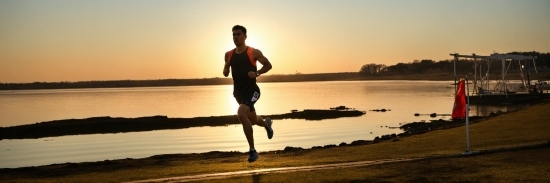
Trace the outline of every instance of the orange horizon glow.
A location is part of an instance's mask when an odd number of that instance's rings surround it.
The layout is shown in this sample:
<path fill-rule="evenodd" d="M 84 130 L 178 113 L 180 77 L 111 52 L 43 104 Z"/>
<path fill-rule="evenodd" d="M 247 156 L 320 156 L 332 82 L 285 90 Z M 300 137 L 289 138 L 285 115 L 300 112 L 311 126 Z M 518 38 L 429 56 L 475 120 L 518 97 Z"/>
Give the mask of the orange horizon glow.
<path fill-rule="evenodd" d="M 550 52 L 550 18 L 550 1 L 535 1 L 521 2 L 510 0 L 491 2 L 465 1 L 344 1 L 298 1 L 255 2 L 183 1 L 138 2 L 134 1 L 48 1 L 28 0 L 24 1 L 0 1 L 0 66 L 0 83 L 80 81 L 101 80 L 131 80 L 205 78 L 222 77 L 223 54 L 234 47 L 231 35 L 231 27 L 237 24 L 245 26 L 248 30 L 247 45 L 260 49 L 274 66 L 268 74 L 320 73 L 339 72 L 357 72 L 363 64 L 373 63 L 391 65 L 402 62 L 407 63 L 414 60 L 431 59 L 436 61 L 450 59 L 449 53 L 456 53 L 487 55 L 494 52 L 531 51 Z"/>

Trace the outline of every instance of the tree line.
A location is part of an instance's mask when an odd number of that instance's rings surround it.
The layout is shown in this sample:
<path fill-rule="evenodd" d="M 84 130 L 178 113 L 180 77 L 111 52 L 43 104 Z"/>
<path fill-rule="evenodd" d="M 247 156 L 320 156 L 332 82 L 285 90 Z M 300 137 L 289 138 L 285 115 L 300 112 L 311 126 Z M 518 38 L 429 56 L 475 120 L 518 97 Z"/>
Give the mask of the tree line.
<path fill-rule="evenodd" d="M 443 73 L 453 73 L 455 64 L 453 59 L 442 60 L 437 62 L 429 59 L 422 60 L 417 60 L 407 63 L 400 63 L 388 66 L 384 64 L 380 64 L 372 63 L 363 65 L 359 71 L 359 74 L 363 76 L 382 76 L 395 75 L 420 74 Z M 511 52 L 507 54 L 512 54 L 528 56 L 536 56 L 535 65 L 533 65 L 531 61 L 525 64 L 533 70 L 535 67 L 539 70 L 545 70 L 550 67 L 550 53 L 528 52 Z M 475 63 L 473 59 L 460 59 L 456 61 L 456 68 L 457 74 L 466 74 L 474 72 Z M 491 70 L 497 73 L 502 71 L 502 63 L 500 62 L 493 61 L 490 66 Z M 512 64 L 505 69 L 516 71 L 520 69 L 520 64 Z M 488 67 L 483 64 L 484 69 Z M 486 65 L 486 62 L 482 63 Z"/>
<path fill-rule="evenodd" d="M 230 78 L 215 78 L 193 79 L 172 79 L 150 80 L 123 80 L 101 81 L 89 81 L 67 82 L 44 82 L 22 83 L 0 83 L 0 90 L 22 90 L 45 89 L 67 89 L 90 88 L 117 88 L 140 87 L 150 87 L 173 86 L 186 86 L 209 85 L 228 85 L 233 84 L 233 80 Z M 358 72 L 347 72 L 345 73 L 326 73 L 304 74 L 272 75 L 263 75 L 258 78 L 258 82 L 293 82 L 316 81 L 348 80 L 358 78 Z"/>
<path fill-rule="evenodd" d="M 38 89 L 66 89 L 89 88 L 105 88 L 148 87 L 171 86 L 180 86 L 203 85 L 217 85 L 232 84 L 231 78 L 206 78 L 204 79 L 172 79 L 150 80 L 123 80 L 101 81 L 89 81 L 67 82 L 44 82 L 22 83 L 0 83 L 0 90 L 15 90 Z"/>
<path fill-rule="evenodd" d="M 411 79 L 411 75 L 416 75 L 423 76 L 422 74 L 442 73 L 451 74 L 453 73 L 454 64 L 452 59 L 437 61 L 426 59 L 424 60 L 417 60 L 407 63 L 400 63 L 388 66 L 381 64 L 372 63 L 363 65 L 359 72 L 333 73 L 299 74 L 277 75 L 265 75 L 258 78 L 258 82 L 290 82 L 313 81 L 323 81 L 346 80 L 369 79 L 367 76 L 388 76 L 381 79 Z M 233 83 L 232 78 L 205 78 L 203 79 L 172 79 L 150 80 L 123 80 L 101 81 L 56 82 L 11 83 L 0 83 L 0 90 L 21 90 L 44 89 L 64 89 L 87 88 L 108 88 L 131 87 L 148 87 L 171 86 L 215 85 L 229 85 Z M 526 52 L 512 52 L 508 54 L 517 54 L 529 56 L 537 56 L 536 63 L 537 69 L 545 69 L 550 67 L 550 53 Z M 457 73 L 461 75 L 466 74 L 473 73 L 474 63 L 472 60 L 460 60 L 456 61 Z M 492 62 L 491 69 L 495 74 L 499 74 L 501 66 L 501 62 Z M 518 65 L 511 65 L 509 70 L 512 71 L 520 69 Z M 435 79 L 427 75 L 424 77 L 429 77 Z"/>

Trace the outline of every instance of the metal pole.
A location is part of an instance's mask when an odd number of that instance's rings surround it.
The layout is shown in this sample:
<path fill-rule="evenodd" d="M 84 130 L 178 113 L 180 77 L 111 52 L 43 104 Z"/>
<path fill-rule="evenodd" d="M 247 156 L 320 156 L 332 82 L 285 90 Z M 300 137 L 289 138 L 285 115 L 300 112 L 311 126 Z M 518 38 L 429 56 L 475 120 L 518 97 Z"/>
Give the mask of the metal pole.
<path fill-rule="evenodd" d="M 505 58 L 503 58 L 502 61 L 502 80 L 504 88 L 505 96 L 506 94 L 506 100 L 508 97 L 507 92 L 507 88 L 505 80 Z"/>
<path fill-rule="evenodd" d="M 480 62 L 480 67 L 479 71 L 480 77 L 480 85 L 483 90 L 483 81 L 487 79 L 488 78 L 483 79 L 482 70 L 482 64 L 483 58 Z"/>
<path fill-rule="evenodd" d="M 478 93 L 474 91 L 477 91 L 476 88 L 478 82 L 477 79 L 477 68 L 478 64 L 477 59 L 475 54 L 473 54 L 474 60 L 474 89 L 473 94 Z"/>
<path fill-rule="evenodd" d="M 456 94 L 457 90 L 457 84 L 456 69 L 456 62 L 458 58 L 457 55 L 459 55 L 455 53 L 454 58 L 454 79 L 455 93 L 455 97 L 457 93 Z"/>
<path fill-rule="evenodd" d="M 489 68 L 491 68 L 491 63 L 493 62 L 492 60 L 488 60 L 487 63 L 487 76 L 486 74 L 487 78 L 485 79 L 487 82 L 487 91 L 489 91 Z"/>
<path fill-rule="evenodd" d="M 466 74 L 466 94 L 467 98 L 466 109 L 466 130 L 467 146 L 466 153 L 470 152 L 470 147 L 469 130 L 469 93 L 468 82 L 468 78 Z"/>
<path fill-rule="evenodd" d="M 526 75 L 527 73 L 527 88 L 528 92 L 530 92 L 531 84 L 531 79 L 530 72 L 531 68 L 530 70 L 530 64 L 531 66 L 530 62 L 525 62 L 526 66 L 524 67 L 528 68 L 525 70 L 527 70 Z"/>

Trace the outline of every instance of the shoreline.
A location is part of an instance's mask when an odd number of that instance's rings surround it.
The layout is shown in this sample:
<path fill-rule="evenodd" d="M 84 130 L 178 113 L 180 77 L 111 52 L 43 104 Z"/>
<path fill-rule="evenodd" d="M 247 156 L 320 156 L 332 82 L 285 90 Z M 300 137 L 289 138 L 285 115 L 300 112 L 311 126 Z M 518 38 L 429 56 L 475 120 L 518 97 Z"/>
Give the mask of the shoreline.
<path fill-rule="evenodd" d="M 457 122 L 457 126 L 451 125 L 443 126 L 407 136 L 398 136 L 385 140 L 381 139 L 370 141 L 369 145 L 333 145 L 322 148 L 294 148 L 288 147 L 284 150 L 260 152 L 261 161 L 250 163 L 246 162 L 247 152 L 225 152 L 213 151 L 205 153 L 164 154 L 135 159 L 131 158 L 90 162 L 73 163 L 69 162 L 49 165 L 14 168 L 0 168 L 0 180 L 15 182 L 79 182 L 83 181 L 104 182 L 122 182 L 214 173 L 268 168 L 291 167 L 376 160 L 381 161 L 391 159 L 431 157 L 464 152 L 464 129 L 456 127 L 464 127 L 464 122 Z M 550 107 L 550 99 L 545 101 L 526 106 L 518 110 L 501 113 L 490 117 L 472 120 L 470 125 L 473 150 L 481 151 L 511 147 L 518 147 L 536 143 L 549 142 L 550 136 L 546 132 L 550 124 L 544 114 Z M 481 163 L 492 163 L 501 166 L 506 166 L 512 156 L 508 154 L 503 154 L 504 161 L 492 161 L 482 160 Z M 417 166 L 427 172 L 448 173 L 448 169 L 430 168 L 430 166 Z M 389 173 L 399 168 L 389 164 L 379 173 Z M 411 171 L 405 167 L 415 167 L 417 162 L 402 164 L 403 170 Z M 524 164 L 514 164 L 521 161 L 514 161 L 513 171 L 521 170 Z M 364 169 L 333 169 L 339 171 L 364 171 Z M 533 162 L 547 162 L 547 160 L 533 157 Z M 454 162 L 452 159 L 442 158 L 443 164 Z M 318 177 L 312 181 L 325 181 L 327 177 Z M 530 118 L 529 125 L 525 125 L 521 119 Z M 282 174 L 291 177 L 287 180 L 298 180 L 291 178 L 298 176 L 293 174 Z M 478 155 L 463 157 L 485 157 L 485 152 Z M 532 153 L 540 154 L 545 152 L 544 148 Z M 404 176 L 418 176 L 410 173 Z M 334 179 L 339 182 L 345 179 Z M 245 182 L 249 182 L 249 178 L 245 178 Z M 486 174 L 476 174 L 482 177 Z M 498 171 L 494 176 L 500 175 Z M 542 167 L 537 166 L 538 170 Z M 536 165 L 531 163 L 527 165 Z"/>
<path fill-rule="evenodd" d="M 386 142 L 397 141 L 401 138 L 418 135 L 432 131 L 449 129 L 464 126 L 465 124 L 465 119 L 457 120 L 430 120 L 430 122 L 415 122 L 405 123 L 399 127 L 404 132 L 397 134 L 387 134 L 376 137 L 370 140 L 355 140 L 350 143 L 343 142 L 339 144 L 334 144 L 318 145 L 310 147 L 297 147 L 287 146 L 283 149 L 267 151 L 259 151 L 259 155 L 266 154 L 285 154 L 289 153 L 294 154 L 299 153 L 306 153 L 313 150 L 357 146 L 371 145 Z M 45 165 L 29 166 L 13 168 L 0 168 L 0 170 L 22 170 L 40 168 L 46 168 L 64 166 L 68 168 L 74 168 L 82 165 L 89 166 L 95 166 L 115 164 L 133 161 L 145 161 L 162 159 L 163 160 L 168 159 L 187 158 L 191 157 L 192 159 L 204 157 L 239 157 L 247 154 L 247 152 L 233 151 L 208 151 L 210 152 L 190 153 L 160 154 L 142 158 L 133 158 L 109 159 L 102 161 L 76 162 L 56 163 Z M 490 116 L 483 117 L 475 116 L 471 116 L 470 124 L 480 122 L 490 118 L 498 116 L 510 112 L 503 112 Z M 233 117 L 237 120 L 236 116 L 222 116 L 225 117 Z M 110 117 L 96 117 L 100 119 Z M 158 118 L 156 117 L 142 117 L 145 118 Z M 518 110 L 510 111 L 511 113 Z M 221 124 L 222 126 L 227 124 Z"/>
<path fill-rule="evenodd" d="M 216 78 L 188 79 L 168 79 L 146 80 L 113 80 L 101 81 L 49 82 L 15 83 L 0 83 L 0 91 L 21 90 L 61 89 L 74 89 L 97 88 L 118 88 L 141 87 L 160 87 L 183 86 L 227 85 L 233 84 L 232 78 L 226 78 L 214 77 Z M 323 73 L 301 74 L 273 75 L 265 75 L 258 78 L 258 83 L 289 82 L 310 82 L 333 81 L 380 81 L 385 80 L 392 81 L 396 80 L 419 81 L 454 81 L 454 73 L 436 73 L 414 74 L 394 74 L 380 75 L 364 76 L 356 72 L 341 72 L 339 73 Z M 550 80 L 550 71 L 545 70 L 538 73 L 533 79 Z M 511 72 L 506 78 L 508 80 L 521 80 L 521 76 L 516 73 Z M 469 73 L 457 73 L 457 79 L 468 75 L 468 78 L 474 78 L 473 74 Z"/>

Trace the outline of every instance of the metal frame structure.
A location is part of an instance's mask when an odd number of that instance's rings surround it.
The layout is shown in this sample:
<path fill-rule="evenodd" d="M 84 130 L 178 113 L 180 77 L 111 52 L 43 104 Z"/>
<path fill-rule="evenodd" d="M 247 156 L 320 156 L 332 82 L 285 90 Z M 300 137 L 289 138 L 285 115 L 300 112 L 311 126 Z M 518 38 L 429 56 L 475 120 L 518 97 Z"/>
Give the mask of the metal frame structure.
<path fill-rule="evenodd" d="M 470 55 L 462 55 L 455 53 L 449 55 L 454 57 L 454 74 L 455 92 L 457 87 L 456 66 L 456 61 L 460 58 L 474 59 L 474 87 L 473 94 L 481 95 L 484 94 L 490 94 L 491 92 L 489 89 L 489 76 L 490 68 L 492 61 L 502 61 L 502 87 L 503 89 L 499 91 L 505 94 L 507 99 L 509 92 L 507 86 L 505 77 L 508 70 L 510 66 L 514 61 L 518 61 L 520 68 L 522 80 L 522 84 L 525 89 L 529 90 L 531 84 L 530 82 L 531 60 L 534 67 L 536 74 L 537 72 L 536 65 L 535 61 L 536 57 L 510 54 L 501 54 L 495 53 L 488 56 L 483 56 L 474 54 Z M 482 61 L 486 61 L 487 65 L 487 70 L 484 77 L 482 71 Z M 527 78 L 526 80 L 523 73 L 525 65 L 527 65 Z M 478 69 L 479 67 L 479 78 L 480 84 L 478 88 Z M 486 89 L 487 90 L 481 91 L 478 90 L 479 87 L 482 90 L 485 85 Z M 495 87 L 494 91 L 496 91 L 500 83 L 498 83 Z M 507 61 L 508 63 L 508 67 L 506 67 Z"/>

